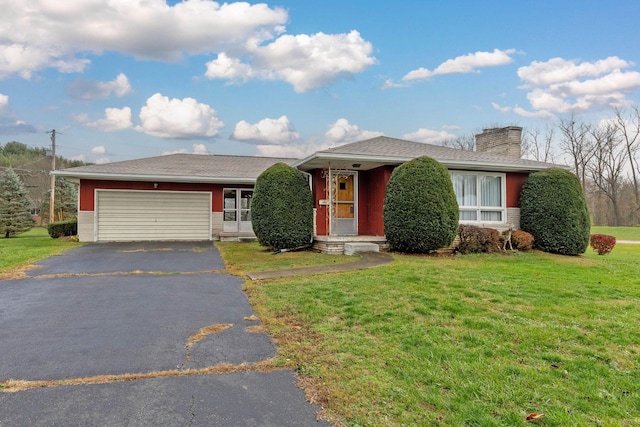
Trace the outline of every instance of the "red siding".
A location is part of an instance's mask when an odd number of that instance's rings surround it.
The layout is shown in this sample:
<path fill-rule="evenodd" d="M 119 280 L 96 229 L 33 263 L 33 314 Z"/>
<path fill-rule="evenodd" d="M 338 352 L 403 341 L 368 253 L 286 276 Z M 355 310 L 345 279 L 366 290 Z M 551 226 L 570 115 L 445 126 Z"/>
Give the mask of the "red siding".
<path fill-rule="evenodd" d="M 515 208 L 519 207 L 520 199 L 520 195 L 522 187 L 528 178 L 529 174 L 527 173 L 506 173 L 506 200 L 508 208 Z"/>
<path fill-rule="evenodd" d="M 223 199 L 222 195 L 224 187 L 235 188 L 252 188 L 252 186 L 240 185 L 206 184 L 208 183 L 184 183 L 158 182 L 158 188 L 154 189 L 154 182 L 120 181 L 92 180 L 81 180 L 80 185 L 80 211 L 93 211 L 95 208 L 95 202 L 94 198 L 96 189 L 144 190 L 151 191 L 207 191 L 212 193 L 212 212 L 222 212 L 222 207 Z"/>
<path fill-rule="evenodd" d="M 391 175 L 393 168 L 390 166 L 385 166 L 366 171 L 359 172 L 358 217 L 358 235 L 384 236 L 383 206 L 387 183 Z"/>
<path fill-rule="evenodd" d="M 326 190 L 326 180 L 324 176 L 327 171 L 320 169 L 313 170 L 313 187 L 314 205 L 316 209 L 316 227 L 315 234 L 319 236 L 324 236 L 328 235 L 328 206 L 320 206 L 320 200 L 327 199 L 328 197 Z"/>

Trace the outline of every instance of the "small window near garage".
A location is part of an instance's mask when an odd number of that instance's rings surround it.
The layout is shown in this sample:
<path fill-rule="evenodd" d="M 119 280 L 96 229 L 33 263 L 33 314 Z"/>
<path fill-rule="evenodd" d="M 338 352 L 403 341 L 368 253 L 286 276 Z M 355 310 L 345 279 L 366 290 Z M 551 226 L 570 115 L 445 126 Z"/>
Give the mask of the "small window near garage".
<path fill-rule="evenodd" d="M 452 171 L 451 176 L 457 200 L 460 210 L 460 222 L 501 223 L 505 222 L 506 218 L 505 203 L 505 174 L 497 174 L 474 172 Z"/>

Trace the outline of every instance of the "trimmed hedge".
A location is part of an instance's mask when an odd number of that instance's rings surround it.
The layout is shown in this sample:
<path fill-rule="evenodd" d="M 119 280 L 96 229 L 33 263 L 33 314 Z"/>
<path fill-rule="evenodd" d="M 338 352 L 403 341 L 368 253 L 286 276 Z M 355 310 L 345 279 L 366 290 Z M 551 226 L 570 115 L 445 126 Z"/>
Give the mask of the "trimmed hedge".
<path fill-rule="evenodd" d="M 502 237 L 500 232 L 496 229 L 480 227 L 466 224 L 461 224 L 458 231 L 459 242 L 454 251 L 461 254 L 480 253 L 493 253 L 500 252 L 502 247 Z"/>
<path fill-rule="evenodd" d="M 407 252 L 426 253 L 448 246 L 454 241 L 458 227 L 459 209 L 449 173 L 445 167 L 434 159 L 425 156 L 414 159 L 399 166 L 394 170 L 387 185 L 384 203 L 384 224 L 385 234 L 392 250 Z"/>
<path fill-rule="evenodd" d="M 521 229 L 533 235 L 535 247 L 544 251 L 566 255 L 578 255 L 584 253 L 589 244 L 590 228 L 589 215 L 584 195 L 578 178 L 572 173 L 566 170 L 553 168 L 531 174 L 523 187 L 521 194 L 521 218 L 520 223 Z"/>
<path fill-rule="evenodd" d="M 604 234 L 592 234 L 590 237 L 590 245 L 594 251 L 597 251 L 598 255 L 605 255 L 611 252 L 615 246 L 616 242 L 616 237 Z"/>
<path fill-rule="evenodd" d="M 514 248 L 520 251 L 528 251 L 533 248 L 534 238 L 531 234 L 522 230 L 514 230 L 511 237 Z"/>
<path fill-rule="evenodd" d="M 48 225 L 48 234 L 53 238 L 58 238 L 64 236 L 72 236 L 77 235 L 77 218 L 72 220 L 52 223 Z"/>
<path fill-rule="evenodd" d="M 310 246 L 312 242 L 313 232 L 313 197 L 307 180 L 301 172 L 294 168 L 283 163 L 277 163 L 266 170 L 257 178 L 251 207 L 252 225 L 260 244 L 274 250 L 298 248 Z"/>

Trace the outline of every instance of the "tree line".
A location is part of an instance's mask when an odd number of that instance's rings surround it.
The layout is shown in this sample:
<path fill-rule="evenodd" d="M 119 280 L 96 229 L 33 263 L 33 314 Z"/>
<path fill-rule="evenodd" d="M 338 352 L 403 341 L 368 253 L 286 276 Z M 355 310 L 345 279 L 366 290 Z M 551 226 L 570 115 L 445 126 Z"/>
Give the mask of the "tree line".
<path fill-rule="evenodd" d="M 49 220 L 50 187 L 51 153 L 46 148 L 36 147 L 30 147 L 25 144 L 15 141 L 11 141 L 0 145 L 0 176 L 5 174 L 9 170 L 13 171 L 26 191 L 26 196 L 30 213 L 41 215 L 45 220 Z M 56 196 L 55 207 L 56 217 L 53 221 L 65 220 L 76 215 L 77 209 L 77 189 L 74 184 L 59 177 L 56 181 Z M 85 165 L 83 161 L 70 160 L 56 155 L 56 164 L 59 169 Z"/>

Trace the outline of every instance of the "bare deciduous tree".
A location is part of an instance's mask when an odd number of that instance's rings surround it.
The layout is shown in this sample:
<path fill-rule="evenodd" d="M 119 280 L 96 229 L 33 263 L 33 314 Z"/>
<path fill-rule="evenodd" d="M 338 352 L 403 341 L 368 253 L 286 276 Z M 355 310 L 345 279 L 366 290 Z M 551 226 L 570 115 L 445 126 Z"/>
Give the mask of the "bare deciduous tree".
<path fill-rule="evenodd" d="M 562 135 L 560 142 L 560 147 L 563 152 L 569 156 L 573 164 L 574 173 L 579 177 L 584 192 L 586 190 L 587 170 L 587 166 L 594 154 L 594 149 L 593 142 L 589 137 L 591 126 L 582 122 L 578 124 L 576 117 L 572 114 L 569 119 L 562 119 L 558 125 Z"/>
<path fill-rule="evenodd" d="M 555 139 L 555 128 L 547 126 L 541 131 L 538 127 L 531 130 L 525 130 L 522 140 L 521 151 L 521 156 L 532 159 L 537 161 L 553 163 L 555 155 L 553 147 L 553 143 Z"/>
<path fill-rule="evenodd" d="M 446 147 L 460 149 L 470 151 L 475 151 L 475 133 L 473 132 L 468 134 L 467 134 L 453 138 L 441 141 L 441 145 Z"/>
<path fill-rule="evenodd" d="M 631 175 L 631 179 L 633 186 L 636 206 L 636 210 L 640 209 L 640 117 L 640 111 L 636 105 L 629 113 L 616 109 L 615 123 L 620 137 L 624 144 L 629 164 Z"/>
<path fill-rule="evenodd" d="M 610 201 L 614 217 L 612 223 L 617 226 L 622 225 L 622 216 L 620 208 L 620 193 L 624 180 L 624 171 L 627 164 L 627 152 L 614 121 L 603 121 L 599 125 L 592 128 L 589 135 L 593 143 L 592 155 L 590 161 L 586 164 L 588 175 L 599 191 L 603 193 Z"/>

